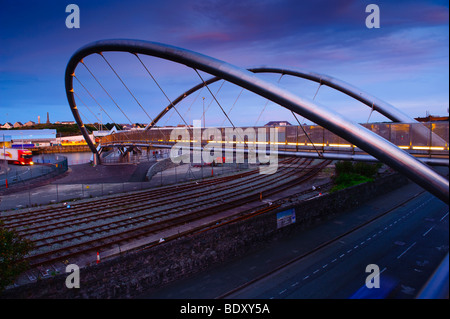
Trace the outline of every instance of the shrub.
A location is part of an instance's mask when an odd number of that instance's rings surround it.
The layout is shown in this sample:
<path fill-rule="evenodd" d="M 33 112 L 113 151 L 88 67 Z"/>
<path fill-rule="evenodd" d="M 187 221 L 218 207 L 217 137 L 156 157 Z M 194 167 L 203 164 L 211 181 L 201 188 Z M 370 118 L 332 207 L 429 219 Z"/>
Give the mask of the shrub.
<path fill-rule="evenodd" d="M 340 161 L 335 164 L 335 175 L 334 179 L 335 185 L 331 190 L 332 192 L 349 187 L 362 183 L 373 181 L 374 178 L 382 164 L 372 164 L 368 163 L 360 162 L 353 163 L 349 161 Z"/>
<path fill-rule="evenodd" d="M 10 284 L 23 272 L 28 268 L 28 264 L 23 257 L 33 248 L 33 246 L 30 240 L 20 238 L 14 231 L 6 229 L 0 220 L 0 292 L 2 291 Z"/>

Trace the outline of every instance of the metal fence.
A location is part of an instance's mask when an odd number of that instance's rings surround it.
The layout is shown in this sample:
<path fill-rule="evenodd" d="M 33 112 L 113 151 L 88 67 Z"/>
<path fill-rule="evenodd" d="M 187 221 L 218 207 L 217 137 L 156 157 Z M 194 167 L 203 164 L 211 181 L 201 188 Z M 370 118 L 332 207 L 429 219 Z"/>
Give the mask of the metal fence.
<path fill-rule="evenodd" d="M 428 123 L 373 123 L 361 125 L 403 149 L 408 150 L 410 153 L 448 155 L 449 147 L 449 122 L 430 122 Z M 326 129 L 316 125 L 305 125 L 301 126 L 285 126 L 277 127 L 277 149 L 282 150 L 311 151 L 319 150 L 323 152 L 329 151 L 336 152 L 356 152 L 363 153 L 359 148 Z M 101 141 L 102 145 L 122 143 L 162 144 L 173 143 L 180 141 L 198 142 L 195 137 L 202 136 L 202 144 L 208 143 L 204 128 L 180 127 L 169 128 L 154 128 L 150 130 L 126 131 L 103 137 Z M 222 141 L 244 140 L 248 143 L 257 142 L 262 138 L 260 132 L 265 132 L 264 141 L 271 141 L 270 131 L 273 127 L 248 127 L 235 129 L 227 128 L 216 128 L 222 133 Z M 256 139 L 254 141 L 247 136 L 247 132 L 255 132 Z M 214 140 L 221 140 L 215 136 Z"/>
<path fill-rule="evenodd" d="M 47 178 L 61 174 L 68 170 L 68 164 L 67 159 L 65 156 L 49 154 L 35 155 L 33 158 L 34 165 L 29 165 L 25 166 L 9 164 L 3 160 L 1 164 L 0 185 L 0 190 L 4 190 L 11 186 L 15 186 L 20 185 L 27 186 L 30 181 L 43 177 Z"/>

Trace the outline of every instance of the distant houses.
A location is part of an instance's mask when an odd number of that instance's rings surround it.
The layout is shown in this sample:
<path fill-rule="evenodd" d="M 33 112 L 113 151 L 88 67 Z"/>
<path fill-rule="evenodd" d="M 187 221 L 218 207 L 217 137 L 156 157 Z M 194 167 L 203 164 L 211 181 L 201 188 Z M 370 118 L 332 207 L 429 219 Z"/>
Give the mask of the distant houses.
<path fill-rule="evenodd" d="M 6 122 L 5 124 L 0 127 L 4 129 L 9 129 L 14 127 L 13 124 L 9 123 L 11 122 Z"/>
<path fill-rule="evenodd" d="M 23 125 L 27 127 L 36 125 L 36 123 L 32 121 L 29 121 L 25 123 L 25 124 Z"/>

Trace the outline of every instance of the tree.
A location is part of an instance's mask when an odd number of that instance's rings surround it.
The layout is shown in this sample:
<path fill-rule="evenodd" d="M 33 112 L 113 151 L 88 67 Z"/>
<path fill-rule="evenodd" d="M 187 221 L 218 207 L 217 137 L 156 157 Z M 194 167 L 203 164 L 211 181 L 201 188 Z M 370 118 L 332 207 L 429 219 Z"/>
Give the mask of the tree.
<path fill-rule="evenodd" d="M 3 223 L 0 220 L 0 292 L 4 290 L 8 285 L 12 284 L 17 277 L 26 270 L 28 269 L 28 263 L 24 258 L 29 251 L 33 248 L 32 242 L 27 239 L 23 239 L 15 232 L 4 227 Z"/>

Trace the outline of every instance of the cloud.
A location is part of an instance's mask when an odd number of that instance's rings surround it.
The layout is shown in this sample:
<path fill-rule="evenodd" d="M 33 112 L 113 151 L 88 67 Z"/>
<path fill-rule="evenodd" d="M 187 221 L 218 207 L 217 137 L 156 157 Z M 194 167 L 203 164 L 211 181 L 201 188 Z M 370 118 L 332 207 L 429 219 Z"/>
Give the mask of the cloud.
<path fill-rule="evenodd" d="M 448 54 L 448 1 L 377 1 L 381 14 L 381 28 L 376 30 L 365 28 L 366 7 L 371 1 L 330 1 L 264 0 L 254 1 L 216 0 L 212 1 L 186 0 L 148 1 L 77 1 L 81 11 L 81 29 L 71 31 L 65 27 L 65 4 L 58 1 L 31 2 L 18 0 L 3 3 L 0 12 L 0 69 L 3 81 L 7 82 L 2 93 L 12 113 L 24 95 L 33 104 L 33 96 L 23 91 L 23 85 L 15 81 L 21 77 L 40 79 L 39 88 L 47 101 L 39 101 L 39 105 L 65 105 L 63 75 L 70 56 L 80 47 L 92 41 L 108 38 L 134 38 L 171 44 L 212 56 L 241 67 L 268 65 L 307 69 L 336 77 L 360 87 L 364 90 L 394 100 L 415 96 L 419 100 L 427 101 L 418 95 L 425 90 L 436 101 L 443 99 L 435 91 L 426 89 L 432 86 L 448 93 Z M 171 87 L 166 89 L 176 95 L 199 81 L 195 76 L 188 80 L 167 62 L 156 59 L 145 59 L 157 77 Z M 143 76 L 136 64 L 128 65 L 128 59 L 117 60 L 117 68 L 126 79 L 135 76 L 139 81 Z M 154 103 L 165 103 L 164 98 Z"/>

